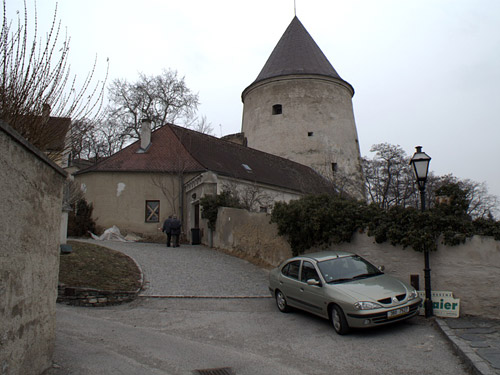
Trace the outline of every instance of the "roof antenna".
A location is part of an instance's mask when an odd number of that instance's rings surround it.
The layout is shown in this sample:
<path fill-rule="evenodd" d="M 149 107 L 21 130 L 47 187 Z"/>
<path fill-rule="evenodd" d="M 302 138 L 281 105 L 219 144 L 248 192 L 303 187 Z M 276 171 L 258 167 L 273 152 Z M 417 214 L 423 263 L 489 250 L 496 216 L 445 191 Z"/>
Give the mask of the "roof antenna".
<path fill-rule="evenodd" d="M 296 0 L 294 0 L 294 12 L 295 18 L 297 14 L 296 9 Z"/>

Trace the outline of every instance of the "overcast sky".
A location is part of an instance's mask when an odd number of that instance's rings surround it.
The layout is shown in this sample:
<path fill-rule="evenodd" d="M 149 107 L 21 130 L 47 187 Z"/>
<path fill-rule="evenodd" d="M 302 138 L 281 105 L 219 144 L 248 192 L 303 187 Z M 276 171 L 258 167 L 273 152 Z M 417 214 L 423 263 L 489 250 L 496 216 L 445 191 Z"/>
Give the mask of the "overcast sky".
<path fill-rule="evenodd" d="M 297 16 L 341 76 L 355 88 L 353 103 L 362 156 L 372 156 L 369 151 L 372 145 L 385 142 L 401 146 L 410 156 L 418 144 L 432 157 L 431 170 L 440 175 L 451 173 L 458 177 L 487 183 L 491 193 L 500 196 L 500 170 L 499 166 L 500 126 L 498 119 L 500 104 L 500 0 L 297 0 Z M 204 115 L 212 125 L 216 136 L 239 132 L 241 128 L 242 105 L 241 92 L 254 81 L 276 44 L 294 16 L 294 0 L 135 0 L 59 0 L 58 16 L 71 38 L 70 60 L 73 72 L 83 78 L 98 56 L 98 76 L 104 77 L 105 60 L 109 57 L 110 81 L 121 77 L 133 83 L 140 72 L 150 75 L 161 73 L 162 69 L 174 69 L 184 77 L 189 88 L 200 95 L 199 115 Z M 38 0 L 39 29 L 45 31 L 54 13 L 56 0 Z M 24 6 L 21 0 L 7 0 L 8 13 L 12 15 Z M 28 0 L 29 13 L 33 12 L 33 0 Z"/>

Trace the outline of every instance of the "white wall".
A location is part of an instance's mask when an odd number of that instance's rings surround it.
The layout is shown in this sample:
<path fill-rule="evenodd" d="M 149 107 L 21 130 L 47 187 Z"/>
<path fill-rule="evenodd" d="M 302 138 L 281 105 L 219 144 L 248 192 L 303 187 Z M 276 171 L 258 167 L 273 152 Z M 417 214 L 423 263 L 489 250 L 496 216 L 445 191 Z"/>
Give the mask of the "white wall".
<path fill-rule="evenodd" d="M 451 247 L 440 245 L 437 251 L 430 253 L 431 281 L 432 290 L 452 291 L 455 297 L 461 299 L 461 314 L 492 317 L 500 319 L 500 293 L 497 286 L 500 281 L 500 242 L 488 237 L 475 236 L 463 245 Z M 283 260 L 291 256 L 290 247 L 283 237 L 278 236 L 276 224 L 269 224 L 270 215 L 229 208 L 223 208 L 218 211 L 217 229 L 214 235 L 214 246 L 264 265 L 276 266 Z M 424 290 L 424 254 L 409 248 L 404 248 L 386 243 L 378 244 L 364 233 L 356 233 L 351 242 L 338 245 L 332 245 L 330 249 L 339 249 L 359 254 L 375 264 L 385 266 L 385 272 L 410 283 L 410 275 L 418 274 L 420 279 L 420 289 Z"/>

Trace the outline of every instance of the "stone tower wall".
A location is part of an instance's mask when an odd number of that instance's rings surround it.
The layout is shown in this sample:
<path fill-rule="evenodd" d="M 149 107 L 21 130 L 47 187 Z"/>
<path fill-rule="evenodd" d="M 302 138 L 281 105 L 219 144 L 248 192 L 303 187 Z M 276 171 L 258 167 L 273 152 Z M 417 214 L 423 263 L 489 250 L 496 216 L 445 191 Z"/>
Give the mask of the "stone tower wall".
<path fill-rule="evenodd" d="M 309 75 L 297 75 L 274 78 L 259 82 L 246 89 L 242 96 L 244 104 L 242 129 L 248 141 L 248 146 L 292 160 L 311 167 L 328 178 L 332 177 L 332 162 L 337 164 L 337 173 L 342 172 L 358 181 L 362 185 L 359 145 L 352 104 L 353 89 L 344 82 L 333 78 Z M 282 105 L 282 114 L 273 114 L 273 105 Z"/>

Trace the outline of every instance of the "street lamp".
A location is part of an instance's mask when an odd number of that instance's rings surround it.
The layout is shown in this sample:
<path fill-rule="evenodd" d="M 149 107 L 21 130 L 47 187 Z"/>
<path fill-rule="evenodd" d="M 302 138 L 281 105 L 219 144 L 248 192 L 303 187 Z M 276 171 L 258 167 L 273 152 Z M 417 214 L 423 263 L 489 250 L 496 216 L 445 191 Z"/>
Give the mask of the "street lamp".
<path fill-rule="evenodd" d="M 425 212 L 425 187 L 427 180 L 430 161 L 431 157 L 422 151 L 422 146 L 417 146 L 416 151 L 410 160 L 410 164 L 413 168 L 413 169 L 420 194 L 421 202 L 421 211 Z M 428 249 L 424 249 L 425 266 L 424 270 L 425 280 L 425 299 L 424 303 L 425 313 L 425 317 L 427 318 L 433 315 L 431 295 L 431 281 L 429 261 L 429 253 Z"/>

